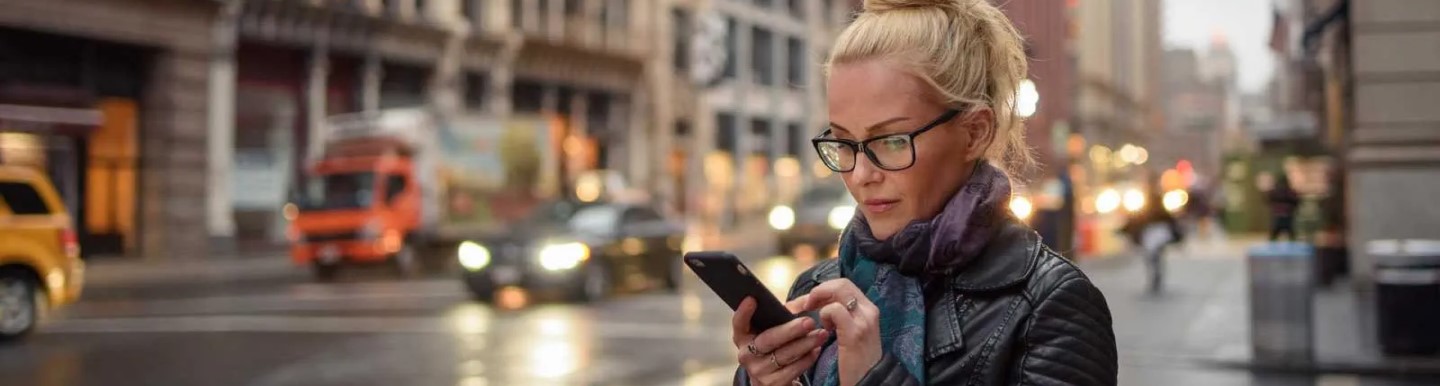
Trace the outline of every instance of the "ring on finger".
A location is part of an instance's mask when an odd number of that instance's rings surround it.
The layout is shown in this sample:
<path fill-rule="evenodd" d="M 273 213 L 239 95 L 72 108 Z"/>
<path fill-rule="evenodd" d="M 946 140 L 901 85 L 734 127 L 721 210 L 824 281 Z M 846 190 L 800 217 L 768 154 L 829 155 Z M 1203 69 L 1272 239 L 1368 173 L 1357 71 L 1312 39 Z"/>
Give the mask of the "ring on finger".
<path fill-rule="evenodd" d="M 751 355 L 755 356 L 759 356 L 761 355 L 760 351 L 756 348 L 754 343 L 753 341 L 747 345 L 747 350 Z"/>
<path fill-rule="evenodd" d="M 769 356 L 770 361 L 774 365 L 776 369 L 779 369 L 783 367 L 783 366 L 778 360 L 775 354 L 771 353 Z"/>
<path fill-rule="evenodd" d="M 852 312 L 856 310 L 858 306 L 858 298 L 851 297 L 844 305 L 844 308 L 848 311 L 852 311 Z"/>

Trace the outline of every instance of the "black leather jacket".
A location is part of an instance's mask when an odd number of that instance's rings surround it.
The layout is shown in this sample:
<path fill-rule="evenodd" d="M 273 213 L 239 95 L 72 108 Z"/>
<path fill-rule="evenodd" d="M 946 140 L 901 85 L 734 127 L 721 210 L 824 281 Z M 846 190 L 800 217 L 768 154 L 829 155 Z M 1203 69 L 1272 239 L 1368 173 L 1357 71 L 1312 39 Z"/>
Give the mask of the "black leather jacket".
<path fill-rule="evenodd" d="M 927 309 L 926 366 L 928 384 L 938 385 L 1115 385 L 1117 381 L 1117 353 L 1110 312 L 1102 294 L 1079 269 L 1067 260 L 1044 246 L 1036 233 L 1021 224 L 1011 223 L 999 232 L 979 258 L 951 278 L 951 284 Z M 887 352 L 858 385 L 918 385 L 897 359 Z M 840 277 L 839 261 L 832 259 L 820 263 L 801 274 L 789 292 L 790 300 L 805 294 L 822 282 Z M 736 385 L 747 384 L 742 370 L 737 371 Z"/>

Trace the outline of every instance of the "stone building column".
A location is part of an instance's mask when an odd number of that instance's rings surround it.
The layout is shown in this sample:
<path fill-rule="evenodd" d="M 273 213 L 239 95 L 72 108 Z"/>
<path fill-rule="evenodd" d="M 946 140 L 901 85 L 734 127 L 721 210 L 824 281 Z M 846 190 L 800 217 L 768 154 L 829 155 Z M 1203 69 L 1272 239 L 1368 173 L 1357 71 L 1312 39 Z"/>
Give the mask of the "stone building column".
<path fill-rule="evenodd" d="M 233 210 L 232 177 L 234 157 L 236 74 L 236 52 L 238 40 L 238 19 L 240 15 L 240 2 L 232 1 L 223 6 L 214 28 L 215 45 L 210 56 L 208 80 L 208 126 L 207 145 L 208 179 L 206 195 L 206 223 L 212 248 L 218 251 L 233 250 L 236 227 Z"/>
<path fill-rule="evenodd" d="M 304 163 L 310 157 L 318 153 L 322 149 L 325 136 L 324 129 L 324 124 L 327 113 L 326 104 L 326 92 L 329 69 L 329 62 L 326 50 L 322 45 L 311 49 L 307 64 L 307 77 L 305 81 L 305 114 L 307 122 L 307 150 L 298 162 Z"/>
<path fill-rule="evenodd" d="M 141 254 L 149 259 L 193 259 L 209 256 L 208 203 L 208 151 L 211 145 L 208 141 L 208 80 L 213 60 L 211 51 L 168 51 L 159 52 L 152 63 L 143 103 L 141 195 Z"/>

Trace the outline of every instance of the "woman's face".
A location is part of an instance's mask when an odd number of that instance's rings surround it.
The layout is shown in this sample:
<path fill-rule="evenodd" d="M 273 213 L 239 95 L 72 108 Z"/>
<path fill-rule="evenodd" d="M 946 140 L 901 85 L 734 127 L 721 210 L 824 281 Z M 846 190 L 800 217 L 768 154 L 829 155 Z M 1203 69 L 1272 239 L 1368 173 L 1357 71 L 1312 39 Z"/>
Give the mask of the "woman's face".
<path fill-rule="evenodd" d="M 988 109 L 977 113 L 966 112 L 913 138 L 915 161 L 910 167 L 896 171 L 881 169 L 862 152 L 856 153 L 854 170 L 840 174 L 849 191 L 860 205 L 860 211 L 868 221 L 875 237 L 886 240 L 914 220 L 931 218 L 936 215 L 972 171 L 971 164 L 981 153 L 974 139 L 987 137 Z M 828 81 L 828 104 L 831 135 L 839 139 L 861 141 L 887 135 L 910 133 L 941 117 L 948 109 L 922 80 L 894 63 L 883 60 L 871 60 L 834 66 Z"/>

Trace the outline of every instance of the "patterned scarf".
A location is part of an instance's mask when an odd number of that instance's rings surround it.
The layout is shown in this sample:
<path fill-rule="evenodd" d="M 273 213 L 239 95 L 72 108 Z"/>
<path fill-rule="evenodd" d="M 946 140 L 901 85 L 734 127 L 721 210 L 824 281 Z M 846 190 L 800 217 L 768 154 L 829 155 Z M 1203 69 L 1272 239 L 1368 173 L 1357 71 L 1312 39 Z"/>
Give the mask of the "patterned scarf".
<path fill-rule="evenodd" d="M 876 239 L 863 215 L 856 215 L 842 236 L 839 257 L 842 276 L 852 281 L 880 311 L 880 335 L 883 350 L 899 360 L 911 375 L 922 384 L 926 382 L 925 353 L 926 304 L 924 297 L 924 279 L 932 277 L 947 277 L 977 257 L 1006 219 L 1011 190 L 1009 180 L 1001 171 L 985 162 L 980 162 L 964 187 L 952 197 L 940 214 L 928 221 L 916 220 L 885 241 Z M 838 347 L 833 337 L 823 350 L 815 369 L 814 379 L 824 386 L 838 386 Z"/>

